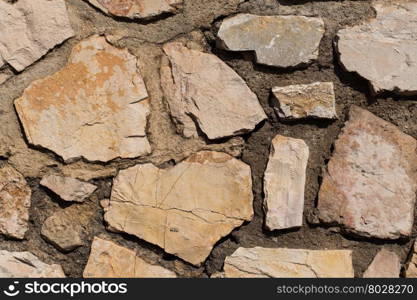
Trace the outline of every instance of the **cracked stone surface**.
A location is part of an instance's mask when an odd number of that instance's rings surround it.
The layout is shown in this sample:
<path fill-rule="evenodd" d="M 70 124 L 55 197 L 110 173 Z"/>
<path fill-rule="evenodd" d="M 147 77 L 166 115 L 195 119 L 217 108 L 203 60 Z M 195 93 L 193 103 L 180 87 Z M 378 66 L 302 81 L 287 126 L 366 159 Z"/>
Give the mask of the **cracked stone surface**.
<path fill-rule="evenodd" d="M 126 17 L 132 19 L 146 19 L 154 17 L 160 15 L 164 13 L 174 13 L 178 11 L 182 6 L 184 0 L 85 0 L 98 8 L 107 14 L 119 17 Z"/>
<path fill-rule="evenodd" d="M 261 64 L 279 67 L 291 67 L 307 63 L 318 58 L 319 50 L 319 45 L 325 31 L 323 19 L 318 18 L 299 16 L 260 16 L 249 14 L 239 14 L 223 20 L 217 35 L 219 41 L 218 45 L 226 50 L 235 51 L 255 51 L 256 57 L 256 61 Z"/>
<path fill-rule="evenodd" d="M 39 59 L 51 49 L 74 35 L 67 13 L 66 5 L 64 0 L 20 0 L 14 3 L 4 1 L 0 1 L 0 68 L 3 64 L 7 63 L 16 70 L 21 71 Z"/>
<path fill-rule="evenodd" d="M 349 115 L 349 119 L 335 144 L 335 150 L 324 174 L 323 182 L 320 189 L 318 205 L 321 221 L 325 223 L 338 224 L 346 231 L 355 235 L 385 239 L 395 239 L 410 236 L 414 219 L 415 192 L 417 187 L 417 158 L 416 154 L 417 142 L 414 138 L 401 132 L 396 126 L 381 119 L 369 112 L 356 106 L 352 106 Z"/>
<path fill-rule="evenodd" d="M 279 117 L 285 119 L 297 119 L 312 118 L 333 119 L 337 118 L 335 103 L 334 87 L 332 82 L 317 82 L 309 84 L 303 84 L 280 87 L 274 87 L 272 90 L 273 95 L 278 104 L 278 108 L 276 110 Z"/>
<path fill-rule="evenodd" d="M 23 239 L 25 234 L 28 229 L 29 211 L 31 203 L 31 190 L 23 176 L 11 166 L 6 164 L 0 168 L 0 233 L 12 238 Z"/>
<path fill-rule="evenodd" d="M 46 187 L 52 191 L 56 194 L 63 200 L 67 201 L 82 202 L 92 194 L 97 188 L 95 185 L 72 178 L 54 175 L 48 175 L 43 177 L 40 183 L 41 185 Z"/>
<path fill-rule="evenodd" d="M 29 252 L 11 252 L 4 250 L 0 250 L 0 277 L 3 278 L 61 278 L 66 277 L 60 265 L 54 264 L 47 264 L 39 260 L 36 256 Z"/>
<path fill-rule="evenodd" d="M 109 206 L 104 217 L 111 230 L 120 231 L 134 235 L 146 241 L 159 246 L 167 252 L 177 256 L 195 265 L 200 265 L 210 253 L 214 244 L 244 222 L 252 220 L 253 214 L 252 200 L 253 202 L 251 171 L 249 166 L 225 153 L 204 151 L 192 155 L 184 161 L 168 169 L 160 169 L 151 164 L 137 165 L 131 168 L 120 171 L 114 182 Z"/>
<path fill-rule="evenodd" d="M 243 79 L 233 70 L 215 55 L 187 48 L 177 41 L 164 45 L 164 51 L 167 57 L 163 60 L 161 68 L 161 82 L 167 102 L 168 102 L 171 114 L 179 132 L 186 137 L 197 137 L 199 129 L 210 139 L 216 139 L 238 135 L 253 130 L 257 124 L 267 118 L 260 104 L 257 97 L 249 88 Z"/>
<path fill-rule="evenodd" d="M 417 240 L 414 244 L 413 252 L 412 253 L 412 257 L 410 262 L 406 270 L 406 277 L 409 278 L 417 278 Z"/>
<path fill-rule="evenodd" d="M 177 277 L 175 273 L 167 269 L 160 266 L 150 264 L 145 261 L 136 255 L 135 251 L 128 249 L 110 241 L 95 237 L 93 241 L 89 258 L 83 274 L 83 278 L 173 278 Z"/>
<path fill-rule="evenodd" d="M 306 169 L 309 156 L 309 148 L 303 140 L 277 135 L 272 141 L 269 159 L 264 177 L 264 191 L 265 195 L 264 204 L 264 209 L 266 213 L 265 220 L 265 226 L 270 230 L 284 229 L 302 226 L 304 203 L 304 193 L 306 178 Z"/>
<path fill-rule="evenodd" d="M 416 54 L 417 50 L 417 3 L 410 1 L 391 2 L 385 1 L 374 1 L 373 6 L 376 11 L 377 17 L 364 24 L 355 26 L 340 30 L 337 35 L 338 39 L 337 47 L 340 54 L 340 61 L 347 70 L 351 72 L 356 72 L 361 76 L 369 81 L 372 88 L 375 92 L 391 91 L 396 93 L 405 94 L 417 94 L 417 81 L 415 74 L 417 71 L 417 58 Z"/>
<path fill-rule="evenodd" d="M 304 249 L 268 248 L 254 247 L 256 248 L 244 248 L 240 247 L 230 256 L 226 257 L 224 268 L 224 274 L 226 278 L 255 278 L 259 277 L 280 278 L 350 278 L 354 276 L 354 272 L 352 262 L 352 251 L 348 250 L 308 250 Z"/>
<path fill-rule="evenodd" d="M 95 35 L 81 42 L 73 49 L 67 66 L 56 73 L 43 79 L 34 82 L 24 91 L 23 96 L 15 101 L 15 106 L 25 131 L 29 143 L 51 150 L 62 157 L 66 162 L 82 157 L 90 161 L 99 161 L 106 162 L 116 158 L 132 158 L 142 156 L 152 152 L 145 132 L 149 111 L 148 94 L 143 80 L 137 66 L 137 59 L 125 49 L 118 49 L 107 43 L 104 37 Z"/>
<path fill-rule="evenodd" d="M 364 278 L 399 278 L 400 273 L 401 269 L 401 263 L 399 257 L 393 252 L 389 251 L 385 249 L 381 249 L 377 254 L 363 275 Z"/>

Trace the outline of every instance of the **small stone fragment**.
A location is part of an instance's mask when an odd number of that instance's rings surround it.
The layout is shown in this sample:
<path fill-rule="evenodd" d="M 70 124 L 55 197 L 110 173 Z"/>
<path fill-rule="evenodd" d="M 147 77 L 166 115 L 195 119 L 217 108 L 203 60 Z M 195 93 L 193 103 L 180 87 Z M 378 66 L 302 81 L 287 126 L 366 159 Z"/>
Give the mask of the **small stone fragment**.
<path fill-rule="evenodd" d="M 411 260 L 406 271 L 406 277 L 409 278 L 417 278 L 417 240 L 414 245 L 413 251 L 412 255 Z"/>
<path fill-rule="evenodd" d="M 399 278 L 401 267 L 400 258 L 393 252 L 387 251 L 389 250 L 381 249 L 377 254 L 363 275 L 364 278 Z"/>
<path fill-rule="evenodd" d="M 204 151 L 194 154 L 184 161 L 170 168 L 160 169 L 151 164 L 137 165 L 131 168 L 120 171 L 114 182 L 109 206 L 104 217 L 111 230 L 126 232 L 163 248 L 167 252 L 177 256 L 195 265 L 199 265 L 207 258 L 216 242 L 246 221 L 250 221 L 253 215 L 251 170 L 249 166 L 225 153 Z"/>
<path fill-rule="evenodd" d="M 0 1 L 0 67 L 5 63 L 9 63 L 16 71 L 21 71 L 39 59 L 51 49 L 74 35 L 73 31 L 70 24 L 64 0 L 20 0 L 13 3 L 5 1 Z"/>
<path fill-rule="evenodd" d="M 320 189 L 318 205 L 321 221 L 330 224 L 339 224 L 345 231 L 355 235 L 385 239 L 395 239 L 410 236 L 414 220 L 415 193 L 417 186 L 417 158 L 416 154 L 417 142 L 414 138 L 401 132 L 397 127 L 356 106 L 352 106 L 349 115 L 349 119 L 335 144 L 335 150 L 324 174 L 323 182 Z"/>
<path fill-rule="evenodd" d="M 308 250 L 304 249 L 268 248 L 254 247 L 256 248 L 244 248 L 240 247 L 230 256 L 226 257 L 224 268 L 224 273 L 226 278 L 255 278 L 259 277 L 282 278 L 352 278 L 354 274 L 352 262 L 352 251 L 348 250 Z"/>
<path fill-rule="evenodd" d="M 107 14 L 119 17 L 126 17 L 132 19 L 145 19 L 154 17 L 160 15 L 164 13 L 176 13 L 181 6 L 182 8 L 183 0 L 88 0 L 88 2 L 95 6 Z"/>
<path fill-rule="evenodd" d="M 91 252 L 86 266 L 83 275 L 84 278 L 173 278 L 177 277 L 175 273 L 160 266 L 150 264 L 138 257 L 134 251 L 118 245 L 110 241 L 95 237 L 91 247 Z"/>
<path fill-rule="evenodd" d="M 376 12 L 377 16 L 366 23 L 340 30 L 337 35 L 338 37 L 337 49 L 340 54 L 340 60 L 347 71 L 357 73 L 364 78 L 368 80 L 374 92 L 379 92 L 388 91 L 400 94 L 417 94 L 417 79 L 415 75 L 417 71 L 417 3 L 414 1 L 374 1 L 373 6 Z"/>
<path fill-rule="evenodd" d="M 0 165 L 0 233 L 12 238 L 23 239 L 25 234 L 28 229 L 29 211 L 31 203 L 31 190 L 23 176 L 10 165 L 7 164 L 2 167 Z"/>
<path fill-rule="evenodd" d="M 261 64 L 286 68 L 308 63 L 312 60 L 317 59 L 319 52 L 319 45 L 325 31 L 324 26 L 324 21 L 320 18 L 316 18 L 300 16 L 260 16 L 248 14 L 238 14 L 223 21 L 218 32 L 219 46 L 227 50 L 234 51 L 255 51 L 256 57 L 256 61 Z"/>
<path fill-rule="evenodd" d="M 272 90 L 273 94 L 279 105 L 277 112 L 280 118 L 287 119 L 315 118 L 330 119 L 336 119 L 337 117 L 335 105 L 335 99 L 333 83 L 331 82 L 314 82 L 316 83 L 308 84 L 293 85 L 282 87 L 274 87 Z"/>
<path fill-rule="evenodd" d="M 64 278 L 65 276 L 61 266 L 56 264 L 47 264 L 39 260 L 36 256 L 29 252 L 11 252 L 3 250 L 0 250 L 0 278 Z"/>
<path fill-rule="evenodd" d="M 186 137 L 197 137 L 199 128 L 209 139 L 218 139 L 242 134 L 253 130 L 257 124 L 264 120 L 266 116 L 256 96 L 249 88 L 241 77 L 221 60 L 214 55 L 187 48 L 178 42 L 165 44 L 164 48 L 167 58 L 163 60 L 161 68 L 161 82 L 166 99 L 169 105 L 171 115 L 180 133 Z"/>
<path fill-rule="evenodd" d="M 66 162 L 82 157 L 90 161 L 100 161 L 105 162 L 119 157 L 124 158 L 133 158 L 149 154 L 151 149 L 145 132 L 149 111 L 148 94 L 143 80 L 138 70 L 136 57 L 129 53 L 127 49 L 118 49 L 107 43 L 104 37 L 98 36 L 93 36 L 75 45 L 67 66 L 53 75 L 34 82 L 24 91 L 23 96 L 15 101 L 15 106 L 25 131 L 29 143 L 49 149 L 61 156 Z"/>
<path fill-rule="evenodd" d="M 269 160 L 264 177 L 264 192 L 265 194 L 264 207 L 266 214 L 265 226 L 270 230 L 284 229 L 302 226 L 304 203 L 304 193 L 306 177 L 306 169 L 309 156 L 309 148 L 303 140 L 277 135 L 272 141 L 270 152 Z"/>
<path fill-rule="evenodd" d="M 43 177 L 40 183 L 41 185 L 46 187 L 52 191 L 56 194 L 63 200 L 67 201 L 82 202 L 92 194 L 97 188 L 95 185 L 72 178 L 54 175 L 48 175 Z"/>

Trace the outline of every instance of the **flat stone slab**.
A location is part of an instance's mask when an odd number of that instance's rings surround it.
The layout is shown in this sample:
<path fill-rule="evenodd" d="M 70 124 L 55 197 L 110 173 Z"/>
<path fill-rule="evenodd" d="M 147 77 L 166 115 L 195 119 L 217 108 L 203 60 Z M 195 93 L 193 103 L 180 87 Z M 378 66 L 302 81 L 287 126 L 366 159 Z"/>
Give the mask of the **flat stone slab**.
<path fill-rule="evenodd" d="M 309 148 L 303 140 L 277 135 L 272 141 L 269 159 L 264 177 L 264 190 L 265 196 L 264 205 L 264 209 L 266 213 L 265 223 L 266 227 L 270 230 L 284 229 L 302 226 L 304 205 L 304 193 L 306 177 L 306 169 L 309 156 Z"/>
<path fill-rule="evenodd" d="M 28 229 L 29 214 L 29 210 L 31 203 L 31 190 L 23 176 L 19 172 L 9 165 L 7 164 L 0 168 L 0 233 L 12 238 L 23 239 L 25 234 Z"/>
<path fill-rule="evenodd" d="M 302 119 L 309 118 L 332 119 L 337 119 L 337 112 L 336 114 L 334 87 L 332 82 L 316 82 L 309 84 L 303 84 L 280 87 L 274 87 L 272 90 L 273 95 L 278 104 L 278 108 L 276 110 L 279 117 L 283 119 Z"/>
<path fill-rule="evenodd" d="M 401 263 L 399 257 L 393 252 L 389 251 L 385 249 L 381 249 L 377 254 L 363 275 L 364 278 L 399 278 L 400 273 L 401 269 Z"/>
<path fill-rule="evenodd" d="M 223 21 L 218 32 L 219 46 L 227 50 L 234 51 L 255 51 L 256 57 L 256 61 L 261 64 L 285 68 L 297 66 L 301 64 L 305 64 L 317 59 L 319 52 L 319 45 L 325 31 L 323 19 L 318 18 L 299 16 L 260 16 L 249 14 L 238 14 Z"/>
<path fill-rule="evenodd" d="M 56 264 L 47 264 L 39 260 L 36 256 L 29 252 L 11 252 L 4 250 L 0 250 L 0 278 L 64 278 L 65 276 L 61 266 Z"/>
<path fill-rule="evenodd" d="M 238 135 L 252 131 L 258 123 L 267 118 L 261 106 L 256 95 L 252 92 L 240 76 L 215 55 L 195 50 L 189 49 L 178 42 L 174 42 L 164 45 L 164 51 L 168 59 L 163 60 L 161 68 L 161 82 L 166 100 L 169 104 L 170 112 L 179 132 L 186 137 L 197 137 L 199 129 L 210 139 L 218 139 Z"/>
<path fill-rule="evenodd" d="M 0 1 L 0 67 L 6 63 L 10 64 L 16 71 L 21 71 L 39 59 L 51 49 L 74 35 L 67 13 L 66 5 L 64 0 L 20 0 L 13 3 L 5 1 Z"/>
<path fill-rule="evenodd" d="M 183 0 L 85 0 L 101 10 L 107 14 L 119 17 L 124 17 L 132 19 L 146 19 L 154 17 L 160 15 L 164 13 L 174 13 L 178 11 L 178 9 L 182 7 Z"/>
<path fill-rule="evenodd" d="M 106 209 L 104 219 L 108 224 L 110 230 L 119 231 L 134 235 L 148 242 L 159 246 L 167 252 L 177 256 L 195 265 L 199 265 L 207 258 L 216 242 L 246 221 L 250 221 L 253 215 L 251 170 L 249 166 L 227 154 L 218 152 L 203 151 L 192 155 L 187 159 L 171 168 L 165 169 L 160 169 L 151 164 L 137 165 L 128 169 L 120 171 L 113 183 L 110 204 Z"/>
<path fill-rule="evenodd" d="M 275 249 L 258 247 L 252 248 L 244 248 L 240 247 L 230 256 L 226 257 L 224 268 L 224 274 L 226 278 L 260 278 L 264 277 L 277 278 L 354 278 L 354 272 L 352 262 L 352 251 L 348 250 L 314 250 L 298 249 L 276 248 Z"/>
<path fill-rule="evenodd" d="M 349 115 L 349 119 L 335 144 L 335 150 L 327 166 L 319 194 L 318 206 L 322 223 L 339 224 L 345 231 L 359 236 L 386 239 L 395 239 L 410 236 L 414 220 L 415 193 L 417 186 L 417 158 L 416 154 L 417 142 L 414 138 L 401 132 L 397 127 L 356 106 L 352 106 Z"/>
<path fill-rule="evenodd" d="M 54 175 L 48 175 L 43 177 L 40 183 L 41 185 L 46 187 L 52 191 L 59 196 L 62 200 L 67 201 L 82 202 L 92 194 L 97 188 L 95 185 L 85 182 L 69 177 L 60 176 Z"/>
<path fill-rule="evenodd" d="M 83 275 L 84 278 L 173 278 L 177 277 L 175 273 L 167 269 L 160 266 L 150 264 L 145 261 L 136 255 L 135 251 L 128 249 L 110 241 L 95 237 L 91 247 L 91 252 L 86 266 Z"/>
<path fill-rule="evenodd" d="M 127 49 L 119 49 L 108 44 L 103 36 L 92 36 L 74 47 L 66 67 L 54 74 L 43 79 L 34 82 L 24 91 L 23 96 L 15 101 L 15 106 L 29 142 L 34 145 L 49 149 L 62 157 L 66 162 L 82 157 L 90 161 L 97 161 L 106 162 L 116 158 L 134 158 L 148 154 L 152 151 L 145 132 L 149 111 L 148 94 L 143 80 L 137 66 L 137 58 L 129 53 Z"/>
<path fill-rule="evenodd" d="M 388 91 L 403 94 L 417 94 L 417 79 L 415 75 L 417 71 L 417 42 L 416 38 L 417 32 L 417 3 L 410 1 L 391 2 L 387 1 L 374 1 L 373 6 L 377 14 L 376 18 L 372 19 L 367 23 L 340 30 L 337 35 L 338 37 L 337 47 L 340 54 L 340 60 L 347 71 L 355 72 L 369 81 L 374 92 L 379 92 Z"/>

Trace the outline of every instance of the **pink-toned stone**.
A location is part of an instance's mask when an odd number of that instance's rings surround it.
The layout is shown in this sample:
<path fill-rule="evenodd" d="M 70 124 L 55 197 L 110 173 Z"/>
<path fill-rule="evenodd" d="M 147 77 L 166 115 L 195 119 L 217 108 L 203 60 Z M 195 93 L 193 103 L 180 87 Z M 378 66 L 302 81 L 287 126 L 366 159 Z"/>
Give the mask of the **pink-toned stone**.
<path fill-rule="evenodd" d="M 362 276 L 365 278 L 398 278 L 400 274 L 401 267 L 401 263 L 399 257 L 393 252 L 389 251 L 385 249 L 381 249 L 377 254 Z"/>

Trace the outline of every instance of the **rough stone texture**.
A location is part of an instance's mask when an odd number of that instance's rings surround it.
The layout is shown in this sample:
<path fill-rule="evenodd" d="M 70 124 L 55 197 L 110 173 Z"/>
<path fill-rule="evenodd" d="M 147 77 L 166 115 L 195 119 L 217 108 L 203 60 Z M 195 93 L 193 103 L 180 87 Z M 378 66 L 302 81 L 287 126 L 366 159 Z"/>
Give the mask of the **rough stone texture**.
<path fill-rule="evenodd" d="M 48 175 L 43 177 L 40 184 L 46 187 L 58 195 L 62 199 L 66 201 L 82 202 L 92 194 L 97 188 L 95 185 L 72 178 L 54 175 Z"/>
<path fill-rule="evenodd" d="M 125 17 L 133 19 L 146 19 L 154 17 L 164 13 L 175 13 L 183 5 L 183 0 L 86 0 L 107 14 L 119 17 Z"/>
<path fill-rule="evenodd" d="M 372 262 L 364 273 L 363 278 L 398 278 L 400 274 L 401 268 L 401 263 L 399 257 L 393 252 L 389 251 L 385 249 L 381 249 L 383 250 L 379 251 Z"/>
<path fill-rule="evenodd" d="M 5 63 L 9 63 L 16 71 L 21 71 L 36 61 L 57 45 L 63 42 L 74 35 L 74 33 L 70 25 L 64 0 L 20 0 L 15 3 L 11 3 L 6 1 L 0 1 L 0 67 Z"/>
<path fill-rule="evenodd" d="M 414 246 L 410 263 L 409 264 L 406 271 L 406 277 L 409 278 L 417 278 L 417 239 L 416 242 L 415 241 Z"/>
<path fill-rule="evenodd" d="M 295 249 L 277 248 L 273 249 L 267 248 L 256 247 L 254 248 L 239 248 L 230 256 L 226 257 L 224 268 L 225 277 L 230 278 L 243 278 L 247 277 L 252 278 L 260 277 L 283 278 L 349 278 L 354 276 L 354 272 L 352 262 L 352 252 L 349 250 L 315 250 Z"/>
<path fill-rule="evenodd" d="M 95 237 L 92 244 L 90 256 L 87 264 L 84 270 L 83 276 L 86 278 L 175 278 L 176 274 L 173 272 L 160 266 L 150 264 L 138 257 L 134 251 L 118 245 L 110 241 Z"/>
<path fill-rule="evenodd" d="M 29 252 L 11 252 L 4 250 L 0 250 L 0 277 L 3 278 L 61 278 L 66 277 L 60 265 L 54 264 L 49 265 L 39 260 L 36 256 Z"/>
<path fill-rule="evenodd" d="M 417 81 L 415 74 L 417 71 L 417 58 L 416 54 L 417 50 L 417 3 L 410 1 L 388 2 L 390 1 L 374 1 L 372 6 L 376 9 L 377 16 L 364 24 L 347 28 L 339 31 L 337 47 L 340 54 L 340 60 L 343 65 L 348 71 L 355 72 L 370 81 L 371 86 L 375 92 L 388 91 L 404 94 L 417 94 Z"/>
<path fill-rule="evenodd" d="M 79 43 L 73 50 L 67 66 L 53 75 L 35 82 L 25 90 L 23 96 L 15 101 L 15 106 L 26 133 L 26 137 L 31 144 L 49 149 L 62 156 L 65 161 L 81 157 L 91 161 L 108 161 L 118 157 L 127 158 L 137 157 L 150 153 L 151 149 L 145 131 L 149 109 L 148 100 L 140 101 L 148 97 L 145 85 L 137 67 L 137 59 L 125 49 L 118 49 L 107 43 L 104 37 L 94 36 Z"/>
<path fill-rule="evenodd" d="M 31 190 L 23 176 L 12 167 L 7 164 L 1 167 L 0 168 L 0 233 L 12 238 L 23 239 L 25 234 L 28 229 L 29 211 L 31 203 Z"/>
<path fill-rule="evenodd" d="M 274 96 L 277 101 L 279 106 L 276 110 L 280 118 L 287 119 L 315 118 L 332 119 L 336 119 L 337 117 L 335 103 L 334 87 L 332 82 L 316 82 L 311 84 L 307 84 L 293 85 L 281 87 L 274 87 L 272 90 Z"/>
<path fill-rule="evenodd" d="M 264 190 L 265 196 L 264 205 L 264 209 L 266 213 L 265 220 L 266 227 L 270 230 L 291 228 L 302 226 L 304 203 L 304 193 L 306 178 L 306 169 L 309 156 L 309 148 L 303 140 L 277 135 L 272 141 L 269 159 L 264 178 Z"/>
<path fill-rule="evenodd" d="M 245 221 L 250 221 L 253 215 L 252 200 L 252 189 L 251 172 L 249 166 L 224 153 L 202 151 L 190 157 L 172 168 L 160 169 L 151 164 L 138 165 L 120 172 L 114 181 L 110 204 L 104 217 L 111 230 L 122 231 L 133 235 L 164 248 L 166 252 L 173 254 L 195 265 L 199 265 L 206 259 L 215 243 Z"/>
<path fill-rule="evenodd" d="M 319 194 L 319 201 L 320 219 L 326 223 L 339 223 L 347 232 L 366 237 L 374 237 L 384 239 L 395 239 L 411 235 L 414 218 L 415 193 L 417 186 L 417 159 L 416 155 L 417 141 L 413 138 L 403 133 L 395 126 L 356 106 L 352 106 L 349 115 L 349 119 L 335 144 L 335 149 L 327 168 Z"/>
<path fill-rule="evenodd" d="M 217 139 L 241 134 L 253 130 L 257 124 L 267 118 L 256 96 L 248 87 L 241 77 L 221 60 L 214 55 L 187 48 L 177 41 L 164 45 L 164 51 L 167 56 L 163 61 L 161 68 L 161 82 L 173 119 L 177 126 L 180 133 L 187 137 L 198 136 L 197 131 L 201 130 L 209 139 Z"/>
<path fill-rule="evenodd" d="M 218 33 L 219 42 L 219 46 L 225 49 L 233 51 L 255 51 L 256 57 L 256 61 L 261 64 L 280 67 L 287 67 L 296 66 L 304 63 L 308 63 L 312 60 L 317 59 L 319 52 L 319 45 L 324 33 L 324 21 L 320 18 L 315 18 L 300 16 L 260 16 L 248 14 L 240 14 L 223 20 Z"/>

